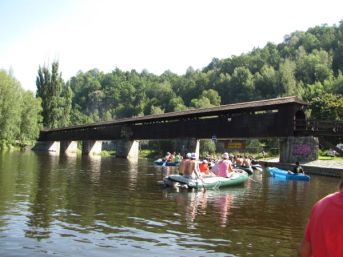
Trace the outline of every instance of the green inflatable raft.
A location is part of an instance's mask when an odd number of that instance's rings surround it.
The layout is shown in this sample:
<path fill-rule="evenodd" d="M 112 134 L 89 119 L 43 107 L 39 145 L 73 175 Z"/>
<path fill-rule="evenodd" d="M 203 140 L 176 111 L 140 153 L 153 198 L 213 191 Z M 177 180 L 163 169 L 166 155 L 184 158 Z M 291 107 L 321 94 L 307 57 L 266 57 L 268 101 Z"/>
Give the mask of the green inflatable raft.
<path fill-rule="evenodd" d="M 225 187 L 239 185 L 243 183 L 248 180 L 248 173 L 242 170 L 238 172 L 234 172 L 232 176 L 228 178 L 216 176 L 202 177 L 191 178 L 180 175 L 172 175 L 165 177 L 163 181 L 165 186 L 182 187 L 199 189 L 204 188 L 210 189 L 215 188 Z"/>

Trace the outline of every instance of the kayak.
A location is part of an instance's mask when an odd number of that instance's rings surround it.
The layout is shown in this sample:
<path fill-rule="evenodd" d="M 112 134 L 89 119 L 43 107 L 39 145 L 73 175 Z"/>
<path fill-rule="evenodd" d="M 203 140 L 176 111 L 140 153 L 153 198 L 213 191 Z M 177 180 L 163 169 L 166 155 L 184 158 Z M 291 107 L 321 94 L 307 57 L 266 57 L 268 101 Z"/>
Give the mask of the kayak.
<path fill-rule="evenodd" d="M 178 166 L 179 164 L 179 162 L 168 162 L 161 160 L 157 160 L 153 162 L 155 163 L 154 164 L 158 166 Z"/>
<path fill-rule="evenodd" d="M 243 183 L 248 180 L 248 174 L 244 171 L 239 172 L 235 172 L 232 176 L 228 178 L 216 176 L 205 177 L 199 178 L 191 178 L 180 175 L 170 175 L 164 178 L 163 182 L 165 186 L 182 187 L 199 189 L 204 188 L 210 189 L 213 188 L 218 188 L 222 187 L 239 185 Z"/>
<path fill-rule="evenodd" d="M 253 171 L 252 166 L 246 166 L 234 165 L 234 167 L 233 165 L 234 169 L 240 169 L 245 171 L 249 174 L 247 175 L 252 175 L 253 173 Z"/>
<path fill-rule="evenodd" d="M 252 164 L 251 166 L 253 170 L 263 171 L 263 169 L 261 165 L 259 164 Z"/>
<path fill-rule="evenodd" d="M 292 180 L 310 181 L 310 176 L 301 173 L 297 174 L 292 174 L 288 173 L 288 171 L 280 169 L 276 167 L 267 167 L 267 171 L 269 172 L 271 176 L 281 178 Z"/>

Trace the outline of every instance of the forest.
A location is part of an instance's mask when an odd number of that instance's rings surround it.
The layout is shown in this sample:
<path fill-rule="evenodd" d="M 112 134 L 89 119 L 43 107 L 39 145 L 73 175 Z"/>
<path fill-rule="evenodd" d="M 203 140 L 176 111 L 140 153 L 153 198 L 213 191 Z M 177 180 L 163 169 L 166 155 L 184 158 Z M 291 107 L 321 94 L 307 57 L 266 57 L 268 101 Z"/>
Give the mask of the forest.
<path fill-rule="evenodd" d="M 297 31 L 285 36 L 280 44 L 268 43 L 262 48 L 253 49 L 247 53 L 222 59 L 214 58 L 205 68 L 195 70 L 190 66 L 182 76 L 168 70 L 159 76 L 144 70 L 140 73 L 135 70 L 123 71 L 115 67 L 112 72 L 107 73 L 94 69 L 84 72 L 80 71 L 67 81 L 63 81 L 57 60 L 50 66 L 39 67 L 36 76 L 37 95 L 22 89 L 19 83 L 10 73 L 3 70 L 0 71 L 0 143 L 2 147 L 11 144 L 28 144 L 36 139 L 41 128 L 53 128 L 131 117 L 210 107 L 240 102 L 295 95 L 310 103 L 310 110 L 307 114 L 309 118 L 324 120 L 343 120 L 343 20 L 336 26 L 323 25 L 310 28 L 305 32 Z"/>

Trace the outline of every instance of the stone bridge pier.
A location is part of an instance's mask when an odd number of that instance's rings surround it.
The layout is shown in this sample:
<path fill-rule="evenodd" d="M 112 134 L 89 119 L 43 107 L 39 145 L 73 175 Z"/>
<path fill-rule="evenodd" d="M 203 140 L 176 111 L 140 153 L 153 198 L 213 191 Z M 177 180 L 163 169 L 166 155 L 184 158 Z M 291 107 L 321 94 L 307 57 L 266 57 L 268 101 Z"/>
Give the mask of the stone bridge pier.
<path fill-rule="evenodd" d="M 296 161 L 303 162 L 307 162 L 317 160 L 318 158 L 319 143 L 318 138 L 311 136 L 304 137 L 289 137 L 280 139 L 280 158 L 279 163 L 295 163 Z"/>
<path fill-rule="evenodd" d="M 116 157 L 123 158 L 134 159 L 138 159 L 139 153 L 139 141 L 137 140 L 118 140 L 116 143 Z"/>

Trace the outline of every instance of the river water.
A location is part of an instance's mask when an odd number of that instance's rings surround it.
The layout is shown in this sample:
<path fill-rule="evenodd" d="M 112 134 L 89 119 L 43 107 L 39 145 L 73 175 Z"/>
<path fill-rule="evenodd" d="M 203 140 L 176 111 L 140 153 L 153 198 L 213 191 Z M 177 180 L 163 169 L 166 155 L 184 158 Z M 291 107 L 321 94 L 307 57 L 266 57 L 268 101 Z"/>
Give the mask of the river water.
<path fill-rule="evenodd" d="M 310 182 L 278 180 L 270 177 L 265 173 L 255 174 L 242 186 L 218 190 L 194 191 L 167 189 L 162 186 L 161 182 L 166 172 L 176 172 L 172 170 L 167 171 L 153 166 L 152 161 L 142 160 L 135 162 L 109 157 L 66 157 L 28 152 L 0 152 L 0 257 L 83 256 L 101 257 L 114 256 L 240 256 L 295 256 L 296 250 L 301 240 L 306 222 L 313 203 L 325 195 L 335 191 L 339 180 L 335 178 L 312 176 Z"/>

